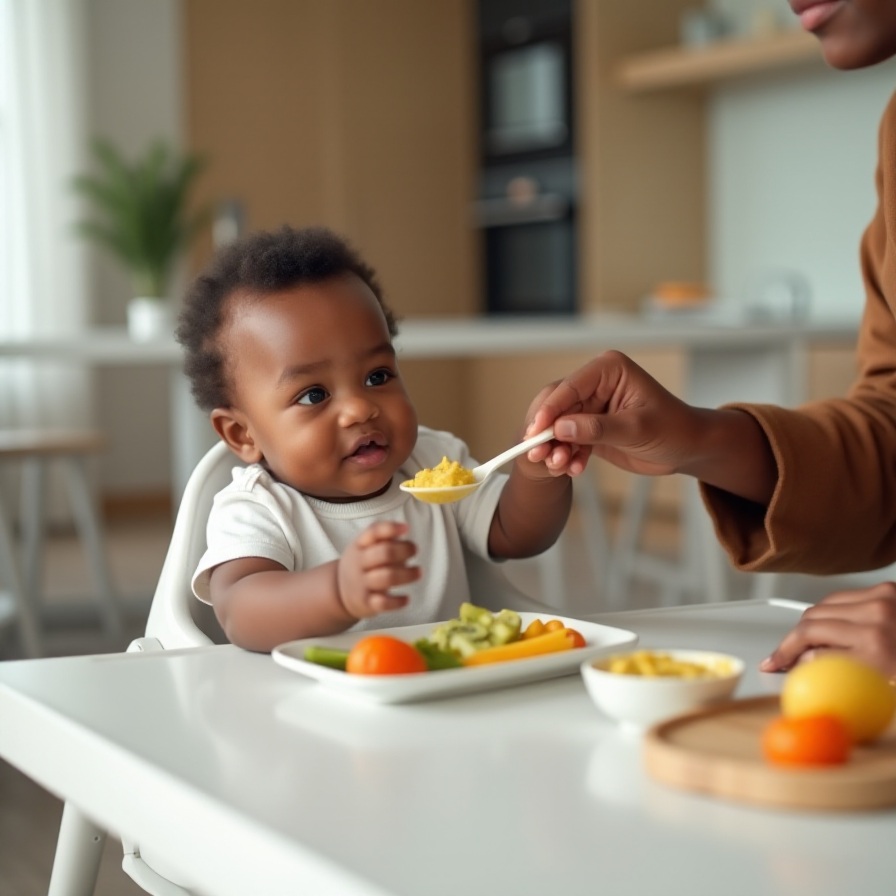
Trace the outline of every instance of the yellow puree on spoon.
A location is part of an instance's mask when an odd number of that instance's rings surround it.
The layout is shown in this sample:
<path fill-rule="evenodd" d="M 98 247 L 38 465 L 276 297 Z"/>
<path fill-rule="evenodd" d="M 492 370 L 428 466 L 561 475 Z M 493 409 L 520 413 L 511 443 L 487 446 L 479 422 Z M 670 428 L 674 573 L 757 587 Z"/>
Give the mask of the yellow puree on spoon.
<path fill-rule="evenodd" d="M 472 484 L 476 481 L 472 471 L 463 467 L 456 461 L 450 461 L 444 456 L 442 461 L 433 468 L 427 468 L 418 472 L 412 480 L 404 481 L 403 486 L 410 488 L 435 488 L 459 486 Z"/>

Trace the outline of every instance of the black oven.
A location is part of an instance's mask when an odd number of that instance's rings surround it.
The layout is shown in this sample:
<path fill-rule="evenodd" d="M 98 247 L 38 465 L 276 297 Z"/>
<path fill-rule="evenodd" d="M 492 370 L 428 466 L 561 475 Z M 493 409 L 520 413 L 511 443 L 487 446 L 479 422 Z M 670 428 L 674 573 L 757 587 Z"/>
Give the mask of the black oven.
<path fill-rule="evenodd" d="M 481 194 L 483 198 L 476 203 L 476 220 L 483 237 L 486 280 L 486 312 L 493 314 L 567 314 L 576 312 L 576 251 L 575 178 L 571 160 L 554 159 L 518 166 L 503 166 L 483 172 Z"/>
<path fill-rule="evenodd" d="M 486 312 L 496 314 L 564 314 L 576 311 L 576 175 L 573 145 L 572 44 L 571 0 L 479 0 L 480 62 L 480 185 L 474 219 L 482 234 L 485 269 Z"/>

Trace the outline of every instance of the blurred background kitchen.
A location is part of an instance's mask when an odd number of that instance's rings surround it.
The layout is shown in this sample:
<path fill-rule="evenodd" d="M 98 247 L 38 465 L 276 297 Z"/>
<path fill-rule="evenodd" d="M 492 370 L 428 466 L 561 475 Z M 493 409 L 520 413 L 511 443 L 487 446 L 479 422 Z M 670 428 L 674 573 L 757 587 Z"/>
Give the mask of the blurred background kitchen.
<path fill-rule="evenodd" d="M 802 33 L 783 0 L 723 0 L 700 7 L 691 0 L 438 0 L 45 0 L 0 0 L 0 350 L 0 422 L 3 428 L 91 426 L 106 436 L 105 448 L 89 462 L 90 482 L 101 516 L 112 584 L 129 626 L 118 641 L 139 630 L 167 544 L 181 480 L 172 446 L 181 438 L 172 385 L 171 321 L 185 285 L 218 245 L 250 229 L 323 223 L 347 235 L 380 272 L 389 300 L 409 328 L 430 320 L 484 318 L 494 334 L 521 317 L 574 329 L 583 321 L 637 320 L 653 335 L 618 344 L 679 394 L 685 392 L 690 354 L 670 333 L 707 325 L 808 327 L 800 340 L 800 397 L 844 393 L 853 374 L 853 340 L 863 301 L 857 245 L 873 210 L 877 124 L 896 79 L 893 63 L 846 75 L 826 69 L 813 37 Z M 515 440 L 525 409 L 539 387 L 590 358 L 594 350 L 556 346 L 526 350 L 414 353 L 401 364 L 423 423 L 460 433 L 483 460 Z M 160 336 L 133 300 L 147 297 L 118 253 L 74 230 L 102 205 L 72 178 L 108 176 L 110 161 L 90 147 L 98 137 L 121 164 L 146 164 L 161 143 L 176 164 L 195 155 L 203 161 L 185 189 L 186 215 L 201 215 L 194 239 L 183 240 L 162 294 Z M 95 629 L 96 608 L 76 611 L 93 587 L 57 471 L 48 486 L 48 537 L 42 571 L 49 653 L 80 649 L 70 637 Z M 604 585 L 590 570 L 579 511 L 563 548 L 564 594 L 552 593 L 546 565 L 519 578 L 538 595 L 588 613 L 602 608 Z M 671 557 L 681 550 L 682 486 L 673 477 L 650 487 L 638 542 Z M 610 540 L 633 491 L 630 477 L 596 462 L 591 473 Z M 82 347 L 111 332 L 133 344 L 122 361 L 60 360 L 62 342 Z M 0 467 L 0 494 L 15 535 L 22 465 L 14 458 Z M 662 599 L 661 589 L 630 584 L 625 599 L 645 606 Z M 4 656 L 18 656 L 17 625 L 11 615 L 0 639 Z M 47 340 L 51 345 L 40 358 L 9 356 Z"/>
<path fill-rule="evenodd" d="M 28 654 L 9 589 L 14 579 L 44 594 L 37 617 L 44 653 L 120 650 L 139 633 L 167 546 L 184 471 L 176 464 L 213 440 L 202 424 L 185 447 L 170 321 L 186 284 L 217 246 L 250 229 L 325 224 L 347 235 L 375 267 L 409 334 L 403 370 L 423 423 L 460 433 L 483 460 L 515 441 L 527 405 L 542 384 L 578 366 L 595 352 L 580 340 L 587 327 L 623 334 L 619 345 L 676 392 L 686 395 L 698 337 L 759 327 L 771 343 L 785 330 L 790 362 L 780 392 L 801 399 L 844 393 L 853 375 L 853 342 L 863 302 L 857 247 L 873 208 L 877 123 L 896 82 L 894 62 L 846 75 L 829 70 L 782 0 L 488 0 L 0 0 L 0 432 L 90 427 L 106 439 L 88 458 L 89 482 L 120 625 L 109 624 L 57 469 L 47 486 L 47 537 L 35 581 L 19 551 L 30 507 L 18 505 L 25 476 L 21 452 L 0 450 L 0 498 L 16 557 L 0 559 L 0 660 Z M 612 599 L 632 606 L 718 597 L 700 581 L 665 587 L 681 569 L 687 501 L 683 483 L 671 478 L 642 489 L 620 472 L 594 462 L 566 538 L 548 563 L 508 565 L 522 588 L 570 612 L 596 612 Z M 194 153 L 204 164 L 183 179 L 175 225 L 198 215 L 195 237 L 177 238 L 151 278 L 114 229 L 85 240 L 74 224 L 113 206 L 125 221 L 136 211 L 114 191 L 116 171 L 141 166 L 148 183 L 191 165 Z M 45 893 L 61 808 L 52 796 L 0 766 L 0 893 Z M 138 892 L 119 868 L 121 853 L 109 842 L 99 896 Z M 433 350 L 448 319 L 475 322 L 476 345 Z M 618 558 L 623 535 L 636 572 L 614 586 L 592 560 Z M 818 598 L 836 583 L 803 579 L 785 584 L 794 596 Z M 732 576 L 729 597 L 756 594 L 752 583 Z M 526 330 L 513 327 L 534 318 L 545 347 Z"/>

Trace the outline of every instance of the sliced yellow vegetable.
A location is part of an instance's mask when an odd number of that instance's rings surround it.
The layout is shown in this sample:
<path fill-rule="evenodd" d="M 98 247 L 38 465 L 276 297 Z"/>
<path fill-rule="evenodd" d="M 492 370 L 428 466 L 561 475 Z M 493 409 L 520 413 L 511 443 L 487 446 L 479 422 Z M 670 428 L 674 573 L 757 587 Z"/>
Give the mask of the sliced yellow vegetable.
<path fill-rule="evenodd" d="M 564 628 L 550 633 L 528 638 L 503 645 L 482 649 L 466 657 L 462 661 L 463 666 L 469 666 L 517 660 L 539 655 L 572 649 L 573 645 L 572 639 Z"/>

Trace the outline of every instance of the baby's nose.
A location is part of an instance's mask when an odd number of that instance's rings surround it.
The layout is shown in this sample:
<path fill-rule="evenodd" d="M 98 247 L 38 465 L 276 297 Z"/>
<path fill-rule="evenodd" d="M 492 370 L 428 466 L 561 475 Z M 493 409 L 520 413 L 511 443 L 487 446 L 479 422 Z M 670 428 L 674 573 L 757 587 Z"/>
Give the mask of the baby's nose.
<path fill-rule="evenodd" d="M 364 396 L 349 396 L 342 403 L 340 409 L 340 418 L 344 425 L 351 425 L 358 422 L 365 422 L 378 416 L 379 410 L 376 404 Z"/>

